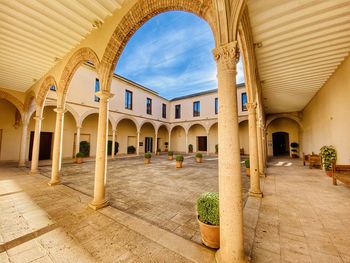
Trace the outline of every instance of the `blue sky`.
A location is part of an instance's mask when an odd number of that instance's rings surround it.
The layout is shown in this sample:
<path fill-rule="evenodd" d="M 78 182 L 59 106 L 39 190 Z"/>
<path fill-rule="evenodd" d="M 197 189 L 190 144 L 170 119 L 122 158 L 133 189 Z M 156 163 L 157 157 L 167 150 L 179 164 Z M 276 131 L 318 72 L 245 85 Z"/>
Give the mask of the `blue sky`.
<path fill-rule="evenodd" d="M 162 96 L 169 99 L 193 93 L 217 88 L 216 69 L 216 65 L 212 55 L 212 50 L 215 46 L 213 36 L 209 25 L 203 20 L 192 14 L 178 11 L 173 11 L 158 15 L 147 22 L 135 33 L 126 46 L 119 60 L 114 72 L 142 85 L 156 91 Z M 238 66 L 237 83 L 244 82 L 242 64 L 239 62 Z"/>

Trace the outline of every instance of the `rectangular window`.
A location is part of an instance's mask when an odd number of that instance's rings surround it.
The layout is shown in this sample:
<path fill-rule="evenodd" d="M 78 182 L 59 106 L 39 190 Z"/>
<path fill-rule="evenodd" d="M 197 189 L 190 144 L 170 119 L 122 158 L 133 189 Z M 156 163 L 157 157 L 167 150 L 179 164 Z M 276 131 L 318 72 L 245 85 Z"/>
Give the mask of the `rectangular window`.
<path fill-rule="evenodd" d="M 100 89 L 99 79 L 96 78 L 95 85 L 95 93 L 99 91 Z M 99 102 L 100 100 L 100 98 L 99 97 L 95 95 L 94 100 L 95 102 Z"/>
<path fill-rule="evenodd" d="M 218 114 L 218 98 L 215 98 L 215 114 Z"/>
<path fill-rule="evenodd" d="M 193 102 L 193 116 L 196 117 L 200 116 L 200 101 L 195 101 L 197 102 Z"/>
<path fill-rule="evenodd" d="M 247 93 L 245 92 L 241 94 L 242 106 L 242 111 L 247 111 Z"/>
<path fill-rule="evenodd" d="M 162 104 L 162 117 L 165 118 L 166 118 L 166 104 Z"/>
<path fill-rule="evenodd" d="M 51 86 L 50 87 L 51 92 L 52 91 L 56 91 L 56 87 L 53 85 Z"/>
<path fill-rule="evenodd" d="M 151 116 L 152 112 L 152 99 L 148 98 L 147 99 L 146 106 L 146 110 L 147 114 L 150 114 Z"/>
<path fill-rule="evenodd" d="M 131 91 L 127 90 L 125 90 L 125 109 L 127 109 L 132 110 L 133 94 Z"/>
<path fill-rule="evenodd" d="M 181 117 L 181 105 L 175 105 L 175 119 L 180 119 Z"/>

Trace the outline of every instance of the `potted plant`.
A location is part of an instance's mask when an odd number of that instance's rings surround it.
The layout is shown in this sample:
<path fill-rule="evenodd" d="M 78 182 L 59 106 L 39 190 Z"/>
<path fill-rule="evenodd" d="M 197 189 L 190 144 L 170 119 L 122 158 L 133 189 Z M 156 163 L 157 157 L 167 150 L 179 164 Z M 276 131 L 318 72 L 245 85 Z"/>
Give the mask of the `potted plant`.
<path fill-rule="evenodd" d="M 80 152 L 79 151 L 76 155 L 76 163 L 79 164 L 83 163 L 83 157 L 85 157 L 84 153 Z"/>
<path fill-rule="evenodd" d="M 298 152 L 297 148 L 299 147 L 299 144 L 295 142 L 292 142 L 290 146 L 291 146 L 291 150 L 292 154 L 291 153 L 292 158 L 298 158 L 299 156 L 298 157 Z"/>
<path fill-rule="evenodd" d="M 160 155 L 161 149 L 159 147 L 156 152 L 156 155 Z"/>
<path fill-rule="evenodd" d="M 245 160 L 246 174 L 248 176 L 250 176 L 250 160 L 248 159 Z"/>
<path fill-rule="evenodd" d="M 149 164 L 151 160 L 152 155 L 150 154 L 152 153 L 145 153 L 144 156 L 144 164 Z"/>
<path fill-rule="evenodd" d="M 189 153 L 193 153 L 193 146 L 194 145 L 190 144 L 189 143 L 188 148 Z"/>
<path fill-rule="evenodd" d="M 168 160 L 173 160 L 173 151 L 168 151 Z"/>
<path fill-rule="evenodd" d="M 202 240 L 203 244 L 211 248 L 216 248 L 216 249 L 220 247 L 220 229 L 219 225 L 220 221 L 219 216 L 219 197 L 218 193 L 212 192 L 208 192 L 201 194 L 197 201 L 197 205 L 198 221 Z"/>
<path fill-rule="evenodd" d="M 332 170 L 331 172 L 332 166 L 332 162 L 337 160 L 337 154 L 336 150 L 334 146 L 324 146 L 320 149 L 320 153 L 322 160 L 322 164 L 325 171 L 328 176 L 332 177 Z"/>
<path fill-rule="evenodd" d="M 218 144 L 216 144 L 215 147 L 215 153 L 218 154 Z"/>
<path fill-rule="evenodd" d="M 184 159 L 183 155 L 177 155 L 176 158 L 176 168 L 182 168 L 182 166 Z"/>
<path fill-rule="evenodd" d="M 196 162 L 198 163 L 202 163 L 202 161 L 203 155 L 200 153 L 196 153 L 195 158 L 196 158 Z"/>
<path fill-rule="evenodd" d="M 127 151 L 128 154 L 134 154 L 136 152 L 136 148 L 135 147 L 131 145 L 132 146 L 128 146 Z"/>
<path fill-rule="evenodd" d="M 79 152 L 83 153 L 84 156 L 82 157 L 86 157 L 89 156 L 90 150 L 90 143 L 86 141 L 81 141 L 79 145 Z"/>

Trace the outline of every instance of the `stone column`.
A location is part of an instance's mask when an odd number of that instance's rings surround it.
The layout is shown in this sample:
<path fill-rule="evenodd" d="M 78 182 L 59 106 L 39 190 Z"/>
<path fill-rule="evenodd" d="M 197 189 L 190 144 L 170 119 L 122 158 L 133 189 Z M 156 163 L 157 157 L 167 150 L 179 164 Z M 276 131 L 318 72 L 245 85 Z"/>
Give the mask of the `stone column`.
<path fill-rule="evenodd" d="M 116 131 L 114 128 L 112 131 L 112 149 L 111 158 L 114 159 L 115 157 L 115 141 Z"/>
<path fill-rule="evenodd" d="M 247 262 L 244 253 L 243 218 L 242 185 L 240 155 L 240 149 L 237 102 L 236 73 L 236 64 L 239 59 L 239 52 L 236 40 L 228 44 L 218 47 L 213 50 L 214 57 L 217 62 L 218 94 L 219 105 L 218 124 L 218 144 L 220 145 L 219 156 L 219 186 L 220 208 L 220 248 L 216 254 L 216 261 L 221 263 L 236 262 Z"/>
<path fill-rule="evenodd" d="M 53 151 L 52 164 L 51 180 L 48 184 L 51 186 L 55 185 L 60 184 L 60 180 L 59 176 L 61 168 L 61 163 L 62 141 L 63 134 L 64 118 L 64 114 L 66 110 L 63 108 L 57 108 L 53 110 L 56 112 L 56 121 L 54 137 Z"/>
<path fill-rule="evenodd" d="M 137 130 L 137 138 L 136 153 L 138 157 L 140 153 L 140 145 L 139 147 L 140 141 L 140 130 Z"/>
<path fill-rule="evenodd" d="M 209 157 L 209 132 L 207 132 L 207 154 Z"/>
<path fill-rule="evenodd" d="M 249 147 L 250 169 L 250 185 L 249 196 L 257 197 L 261 198 L 262 197 L 262 193 L 260 189 L 260 176 L 258 168 L 258 157 L 257 134 L 256 112 L 256 108 L 257 104 L 255 103 L 247 103 L 248 114 L 249 136 Z"/>
<path fill-rule="evenodd" d="M 96 155 L 95 174 L 94 197 L 92 201 L 89 205 L 92 209 L 96 210 L 104 207 L 108 205 L 108 201 L 105 195 L 106 176 L 107 168 L 107 153 L 108 125 L 109 103 L 109 99 L 114 95 L 109 92 L 101 90 L 95 94 L 100 98 L 99 107 L 99 116 L 98 123 L 97 142 Z"/>
<path fill-rule="evenodd" d="M 32 153 L 31 168 L 30 175 L 34 175 L 38 173 L 39 152 L 40 145 L 40 141 L 41 125 L 43 119 L 42 114 L 43 114 L 43 110 L 41 107 L 37 107 L 36 110 L 34 120 L 35 118 L 35 128 L 33 144 Z"/>
<path fill-rule="evenodd" d="M 158 148 L 158 144 L 157 137 L 158 139 L 158 134 L 159 133 L 155 132 L 155 144 L 154 142 L 155 148 L 154 153 L 156 153 Z"/>
<path fill-rule="evenodd" d="M 260 177 L 261 176 L 265 176 L 264 167 L 264 154 L 263 152 L 264 150 L 262 138 L 261 124 L 259 123 L 261 122 L 260 119 L 257 123 L 257 133 L 258 151 L 258 158 L 259 166 L 258 164 L 259 170 Z"/>
<path fill-rule="evenodd" d="M 189 152 L 188 137 L 188 131 L 185 131 L 185 137 L 186 151 L 185 151 L 187 155 Z"/>
<path fill-rule="evenodd" d="M 28 133 L 28 128 L 29 122 L 28 120 L 24 120 L 22 126 L 22 133 L 21 140 L 20 155 L 19 162 L 18 166 L 20 167 L 24 167 L 25 166 L 26 156 L 26 149 Z"/>
<path fill-rule="evenodd" d="M 74 143 L 76 143 L 75 148 L 75 156 L 80 150 L 80 143 L 81 127 L 79 126 L 77 126 L 76 138 L 76 142 Z"/>
<path fill-rule="evenodd" d="M 171 151 L 171 129 L 168 133 L 168 151 Z"/>

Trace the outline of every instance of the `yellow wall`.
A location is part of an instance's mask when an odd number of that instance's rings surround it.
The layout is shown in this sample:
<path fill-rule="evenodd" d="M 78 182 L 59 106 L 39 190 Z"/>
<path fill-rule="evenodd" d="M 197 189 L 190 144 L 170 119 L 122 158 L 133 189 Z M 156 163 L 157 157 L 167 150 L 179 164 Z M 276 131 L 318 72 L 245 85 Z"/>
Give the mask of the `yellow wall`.
<path fill-rule="evenodd" d="M 171 144 L 170 149 L 171 151 L 180 152 L 186 152 L 186 148 L 185 135 L 185 131 L 182 127 L 178 126 L 177 126 L 171 130 Z"/>
<path fill-rule="evenodd" d="M 303 118 L 302 122 L 304 127 L 303 136 L 303 149 L 305 153 L 318 152 L 323 145 L 333 145 L 336 147 L 338 154 L 338 163 L 343 164 L 350 164 L 350 125 L 348 120 L 350 115 L 350 55 L 339 67 L 322 88 L 313 98 L 303 111 Z"/>
<path fill-rule="evenodd" d="M 244 154 L 249 154 L 249 132 L 248 121 L 244 121 L 239 124 L 239 130 L 240 144 L 240 148 L 243 148 L 244 150 Z"/>
<path fill-rule="evenodd" d="M 193 152 L 197 152 L 198 150 L 198 144 L 197 137 L 200 136 L 204 136 L 206 137 L 207 135 L 204 127 L 200 125 L 192 125 L 188 132 L 188 144 L 192 144 L 193 146 Z"/>
<path fill-rule="evenodd" d="M 209 139 L 208 137 L 209 143 L 208 141 L 209 147 L 209 153 L 214 153 L 216 152 L 215 147 L 216 144 L 218 144 L 218 125 L 217 123 L 210 127 L 209 134 Z"/>
<path fill-rule="evenodd" d="M 137 129 L 135 125 L 131 120 L 125 119 L 119 122 L 117 126 L 116 140 L 119 144 L 119 149 L 118 154 L 127 154 L 127 147 L 131 145 L 135 147 L 136 148 Z M 128 137 L 133 137 L 129 139 L 128 138 Z M 131 143 L 133 141 L 136 143 Z"/>

